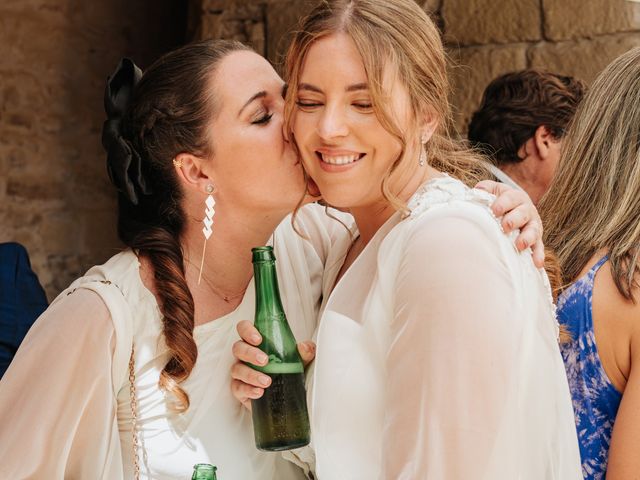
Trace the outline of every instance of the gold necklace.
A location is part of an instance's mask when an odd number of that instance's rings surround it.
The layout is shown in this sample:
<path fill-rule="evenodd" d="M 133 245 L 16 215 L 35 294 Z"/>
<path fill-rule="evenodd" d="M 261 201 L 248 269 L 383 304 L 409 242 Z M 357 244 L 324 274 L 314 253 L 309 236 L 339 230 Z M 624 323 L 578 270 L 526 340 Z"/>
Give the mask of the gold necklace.
<path fill-rule="evenodd" d="M 250 280 L 244 288 L 240 291 L 236 293 L 232 294 L 226 294 L 212 284 L 211 280 L 202 272 L 201 275 L 204 280 L 209 287 L 216 296 L 224 301 L 224 302 L 229 303 L 233 300 L 237 299 L 245 294 L 249 284 Z M 187 259 L 184 259 L 193 266 L 197 266 L 194 263 Z"/>

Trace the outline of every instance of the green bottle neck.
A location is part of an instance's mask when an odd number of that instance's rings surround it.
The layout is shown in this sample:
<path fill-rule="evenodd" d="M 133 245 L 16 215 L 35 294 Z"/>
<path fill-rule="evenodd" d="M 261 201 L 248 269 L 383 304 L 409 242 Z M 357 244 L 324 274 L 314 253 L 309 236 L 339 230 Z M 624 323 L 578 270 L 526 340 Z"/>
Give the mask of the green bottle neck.
<path fill-rule="evenodd" d="M 284 310 L 281 302 L 276 271 L 275 261 L 261 261 L 254 263 L 254 279 L 256 294 L 256 322 L 262 317 L 276 317 L 284 314 Z"/>

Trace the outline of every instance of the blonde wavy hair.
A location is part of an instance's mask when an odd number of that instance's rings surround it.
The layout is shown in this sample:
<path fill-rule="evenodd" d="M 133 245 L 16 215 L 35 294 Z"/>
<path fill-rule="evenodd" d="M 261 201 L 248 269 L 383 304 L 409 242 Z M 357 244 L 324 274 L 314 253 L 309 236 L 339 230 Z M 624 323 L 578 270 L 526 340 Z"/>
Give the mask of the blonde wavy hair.
<path fill-rule="evenodd" d="M 567 134 L 560 164 L 550 188 L 539 206 L 545 228 L 544 241 L 554 251 L 559 261 L 564 285 L 573 282 L 597 251 L 604 249 L 608 251 L 612 273 L 617 289 L 626 299 L 634 300 L 633 292 L 638 286 L 640 243 L 640 48 L 635 48 L 616 59 L 599 75 L 577 111 Z"/>
<path fill-rule="evenodd" d="M 427 112 L 435 115 L 439 121 L 438 128 L 426 146 L 429 164 L 438 170 L 445 172 L 471 186 L 489 176 L 480 155 L 452 139 L 453 125 L 449 100 L 450 85 L 447 75 L 447 60 L 438 29 L 426 13 L 412 0 L 323 0 L 302 20 L 300 28 L 294 35 L 286 56 L 285 75 L 289 85 L 285 104 L 285 127 L 295 146 L 295 138 L 292 131 L 292 118 L 302 67 L 311 46 L 319 39 L 337 33 L 345 33 L 352 39 L 363 61 L 367 76 L 374 110 L 382 126 L 401 143 L 401 153 L 389 168 L 380 185 L 382 195 L 396 210 L 408 213 L 406 205 L 390 187 L 395 173 L 399 176 L 399 165 L 418 160 L 407 155 L 407 145 L 419 142 L 417 129 L 404 133 L 394 120 L 391 108 L 391 96 L 383 90 L 386 65 L 394 66 L 400 80 L 406 88 L 412 108 L 414 122 Z"/>

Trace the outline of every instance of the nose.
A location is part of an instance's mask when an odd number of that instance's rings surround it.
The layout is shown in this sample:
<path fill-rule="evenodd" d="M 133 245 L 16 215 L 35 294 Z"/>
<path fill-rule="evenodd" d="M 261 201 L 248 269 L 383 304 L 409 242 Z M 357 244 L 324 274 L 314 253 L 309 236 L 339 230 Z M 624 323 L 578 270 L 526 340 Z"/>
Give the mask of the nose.
<path fill-rule="evenodd" d="M 347 120 L 345 117 L 344 109 L 338 106 L 331 106 L 327 105 L 320 115 L 316 129 L 319 136 L 324 140 L 330 140 L 339 137 L 347 136 L 349 131 Z"/>

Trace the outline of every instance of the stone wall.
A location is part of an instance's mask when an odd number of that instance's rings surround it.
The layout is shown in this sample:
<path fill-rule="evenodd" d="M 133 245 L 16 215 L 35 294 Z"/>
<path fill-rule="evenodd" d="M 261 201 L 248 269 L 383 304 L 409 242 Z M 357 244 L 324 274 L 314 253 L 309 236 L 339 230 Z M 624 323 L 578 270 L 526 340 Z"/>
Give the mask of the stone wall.
<path fill-rule="evenodd" d="M 100 139 L 103 83 L 121 55 L 131 55 L 143 68 L 163 52 L 187 39 L 210 38 L 233 38 L 249 43 L 278 66 L 288 41 L 288 34 L 316 0 L 92 0 L 5 0 L 0 3 L 0 229 L 0 241 L 18 241 L 26 245 L 32 255 L 33 264 L 51 298 L 88 267 L 111 256 L 119 247 L 115 232 L 115 196 L 106 176 Z M 580 77 L 589 82 L 612 59 L 640 42 L 640 3 L 623 0 L 418 0 L 442 28 L 449 52 L 456 65 L 452 69 L 457 124 L 463 132 L 487 82 L 503 72 L 529 67 L 540 67 Z"/>
<path fill-rule="evenodd" d="M 454 93 L 452 99 L 455 109 L 455 118 L 460 131 L 464 132 L 472 112 L 480 102 L 482 92 L 489 81 L 502 73 L 532 67 L 548 69 L 559 73 L 576 76 L 588 82 L 606 65 L 617 56 L 640 43 L 640 3 L 627 0 L 418 0 L 425 10 L 431 13 L 442 30 L 453 64 L 451 72 Z M 279 65 L 288 40 L 287 33 L 297 26 L 298 20 L 314 2 L 305 0 L 260 0 L 246 1 L 224 0 L 193 0 L 192 32 L 196 38 L 233 38 L 253 44 L 257 51 Z"/>
<path fill-rule="evenodd" d="M 452 71 L 454 87 L 453 103 L 456 108 L 456 119 L 460 130 L 464 132 L 472 113 L 479 103 L 484 88 L 491 79 L 503 73 L 524 68 L 539 68 L 577 77 L 589 83 L 614 58 L 635 46 L 640 46 L 640 3 L 627 0 L 441 0 L 438 10 L 444 26 L 445 39 L 452 57 L 458 65 Z"/>
<path fill-rule="evenodd" d="M 2 0 L 0 7 L 0 241 L 19 241 L 29 249 L 34 267 L 51 298 L 90 266 L 109 257 L 118 247 L 115 229 L 115 196 L 106 176 L 105 159 L 100 142 L 100 133 L 103 120 L 102 97 L 106 77 L 115 67 L 120 56 L 128 55 L 144 66 L 164 51 L 184 41 L 186 8 L 171 0 L 140 1 L 114 0 Z"/>
<path fill-rule="evenodd" d="M 299 21 L 316 2 L 311 0 L 191 0 L 191 8 L 188 31 L 191 38 L 198 39 L 214 38 L 235 39 L 251 45 L 256 51 L 270 60 L 276 67 L 280 67 L 288 42 L 290 32 L 296 27 Z"/>

